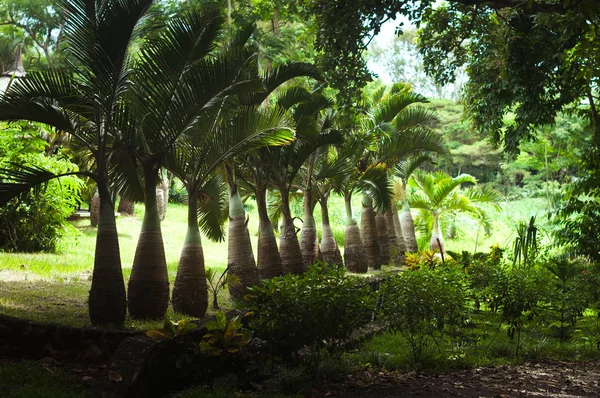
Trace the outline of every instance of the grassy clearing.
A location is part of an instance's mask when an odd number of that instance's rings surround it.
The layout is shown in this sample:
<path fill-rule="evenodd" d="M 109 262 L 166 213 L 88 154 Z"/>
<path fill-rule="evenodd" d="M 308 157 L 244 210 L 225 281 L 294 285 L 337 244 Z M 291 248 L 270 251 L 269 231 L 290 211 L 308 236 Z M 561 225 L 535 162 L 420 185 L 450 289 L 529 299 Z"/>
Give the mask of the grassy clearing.
<path fill-rule="evenodd" d="M 66 398 L 91 397 L 91 394 L 86 387 L 78 380 L 65 372 L 61 369 L 54 367 L 51 370 L 34 362 L 26 361 L 0 366 L 0 386 L 2 386 L 1 393 L 2 397 L 13 398 L 37 398 L 41 397 Z"/>
<path fill-rule="evenodd" d="M 61 242 L 59 254 L 37 253 L 32 254 L 14 253 L 0 253 L 0 311 L 10 315 L 46 322 L 54 322 L 76 326 L 89 326 L 87 311 L 87 298 L 90 286 L 94 255 L 96 229 L 89 225 L 89 220 L 74 221 Z M 480 233 L 479 250 L 486 251 L 494 243 L 510 248 L 517 222 L 527 220 L 532 215 L 538 215 L 538 220 L 543 221 L 544 199 L 525 199 L 504 204 L 502 212 L 490 212 L 494 233 L 487 238 Z M 170 204 L 162 229 L 171 288 L 175 279 L 180 250 L 186 233 L 187 208 L 183 205 Z M 143 205 L 137 205 L 135 215 L 131 217 L 121 217 L 117 219 L 124 277 L 127 284 L 130 274 L 143 214 Z M 464 250 L 473 251 L 477 230 L 477 223 L 466 215 L 458 215 L 456 219 L 458 233 L 456 238 L 447 242 L 448 250 L 460 251 Z M 204 237 L 203 242 L 206 266 L 224 270 L 227 262 L 227 242 L 212 242 Z M 335 235 L 341 246 L 345 225 L 345 212 L 342 198 L 335 196 L 331 198 L 331 220 Z M 256 251 L 258 220 L 255 203 L 250 199 L 246 204 L 249 215 L 249 229 L 254 249 Z M 157 322 L 128 321 L 126 327 L 140 329 L 159 327 Z M 220 303 L 223 308 L 231 308 L 232 304 L 228 291 L 223 291 L 220 296 Z M 360 219 L 360 197 L 356 195 L 353 202 L 353 210 L 356 220 Z M 301 202 L 292 203 L 292 210 L 297 216 L 302 217 Z M 172 319 L 180 319 L 182 315 L 173 313 L 170 306 L 168 314 Z M 319 228 L 321 220 L 320 207 L 314 213 Z"/>

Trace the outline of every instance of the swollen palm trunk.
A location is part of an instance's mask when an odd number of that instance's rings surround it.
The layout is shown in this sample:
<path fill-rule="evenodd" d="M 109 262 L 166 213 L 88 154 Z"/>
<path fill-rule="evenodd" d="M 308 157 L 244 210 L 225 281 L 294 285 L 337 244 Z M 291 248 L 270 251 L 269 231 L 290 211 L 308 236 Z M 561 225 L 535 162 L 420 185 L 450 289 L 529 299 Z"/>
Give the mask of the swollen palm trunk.
<path fill-rule="evenodd" d="M 151 175 L 146 175 L 145 212 L 141 232 L 136 249 L 132 270 L 128 286 L 128 308 L 132 318 L 149 319 L 163 319 L 167 309 L 169 300 L 169 283 L 162 235 L 156 200 L 156 178 Z"/>
<path fill-rule="evenodd" d="M 371 199 L 363 195 L 362 203 L 361 222 L 361 237 L 365 252 L 368 266 L 377 269 L 381 267 L 380 258 L 380 251 L 378 242 L 376 221 Z"/>
<path fill-rule="evenodd" d="M 389 242 L 388 229 L 386 217 L 383 212 L 378 211 L 375 218 L 376 220 L 377 238 L 379 246 L 379 254 L 378 261 L 375 266 L 376 269 L 380 269 L 382 265 L 386 264 L 390 264 L 390 249 Z"/>
<path fill-rule="evenodd" d="M 246 294 L 248 287 L 258 285 L 260 282 L 252 248 L 249 232 L 247 226 L 243 204 L 237 190 L 230 189 L 229 215 L 228 238 L 228 265 L 230 274 L 236 277 L 236 280 L 229 283 L 229 290 L 232 297 L 237 300 L 242 300 Z"/>
<path fill-rule="evenodd" d="M 122 215 L 127 215 L 131 216 L 134 215 L 135 206 L 135 202 L 121 197 L 118 208 L 118 212 Z"/>
<path fill-rule="evenodd" d="M 385 214 L 387 228 L 388 230 L 389 247 L 390 259 L 392 265 L 396 266 L 400 266 L 404 265 L 405 261 L 405 255 L 404 250 L 400 247 L 396 233 L 394 222 L 394 216 L 395 210 L 388 210 Z"/>
<path fill-rule="evenodd" d="M 344 252 L 344 262 L 346 266 L 351 272 L 362 273 L 366 273 L 368 270 L 368 264 L 359 228 L 356 222 L 346 225 L 345 233 Z"/>
<path fill-rule="evenodd" d="M 418 249 L 415 232 L 413 219 L 411 213 L 410 208 L 407 201 L 405 201 L 402 210 L 400 219 L 402 231 L 407 247 L 407 252 L 414 253 L 418 252 Z"/>
<path fill-rule="evenodd" d="M 300 240 L 299 242 L 302 255 L 302 260 L 305 267 L 307 267 L 315 263 L 318 256 L 318 236 L 315 221 L 313 215 L 309 213 L 305 210 L 303 225 L 300 234 Z"/>
<path fill-rule="evenodd" d="M 113 207 L 107 188 L 100 198 L 99 222 L 97 233 L 94 266 L 91 288 L 89 298 L 89 314 L 92 325 L 98 326 L 105 325 L 122 326 L 126 316 L 126 295 L 122 272 L 118 238 Z"/>
<path fill-rule="evenodd" d="M 290 273 L 299 274 L 305 272 L 306 268 L 303 263 L 302 254 L 291 215 L 289 204 L 288 192 L 280 189 L 282 201 L 281 206 L 283 218 L 283 223 L 280 230 L 280 243 L 279 247 L 281 260 L 284 273 Z"/>
<path fill-rule="evenodd" d="M 177 312 L 197 317 L 204 317 L 208 306 L 208 293 L 203 252 L 200 235 L 197 223 L 197 212 L 195 204 L 198 200 L 192 200 L 188 209 L 188 228 L 181 254 L 174 286 L 172 297 L 173 309 Z"/>
<path fill-rule="evenodd" d="M 332 229 L 330 225 L 327 202 L 327 198 L 320 200 L 322 216 L 322 236 L 320 248 L 320 254 L 319 259 L 329 265 L 343 266 L 343 260 L 337 243 L 334 237 Z"/>
<path fill-rule="evenodd" d="M 402 227 L 400 221 L 399 215 L 397 210 L 392 210 L 392 215 L 394 231 L 395 231 L 400 252 L 401 252 L 404 257 L 407 250 L 407 246 L 406 241 L 403 234 Z"/>
<path fill-rule="evenodd" d="M 257 192 L 256 199 L 259 218 L 258 249 L 258 271 L 261 280 L 268 279 L 279 276 L 283 274 L 282 264 L 278 249 L 273 226 L 267 214 L 266 201 L 266 190 L 263 192 Z"/>
<path fill-rule="evenodd" d="M 299 242 L 296 235 L 294 226 L 290 216 L 290 219 L 286 221 L 285 219 L 280 231 L 280 254 L 284 273 L 288 273 L 299 274 L 305 272 L 306 268 L 303 262 Z"/>
<path fill-rule="evenodd" d="M 443 257 L 445 254 L 445 245 L 442 232 L 439 223 L 439 215 L 434 215 L 434 221 L 432 235 L 430 241 L 430 250 L 441 253 Z"/>

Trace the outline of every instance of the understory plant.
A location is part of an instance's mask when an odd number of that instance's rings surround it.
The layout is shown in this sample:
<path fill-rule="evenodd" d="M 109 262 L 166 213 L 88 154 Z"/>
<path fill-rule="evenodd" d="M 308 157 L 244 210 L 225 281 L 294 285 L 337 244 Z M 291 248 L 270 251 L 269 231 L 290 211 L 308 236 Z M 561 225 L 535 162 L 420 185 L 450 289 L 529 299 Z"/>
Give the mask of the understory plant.
<path fill-rule="evenodd" d="M 383 282 L 380 288 L 379 293 L 381 304 L 377 315 L 388 327 L 401 333 L 409 343 L 415 367 L 419 367 L 424 349 L 430 345 L 439 345 L 439 339 L 449 336 L 449 332 L 459 331 L 463 326 L 469 315 L 468 304 L 468 287 L 465 275 L 456 267 L 440 267 L 433 269 L 424 267 L 417 270 L 403 273 L 392 277 Z"/>
<path fill-rule="evenodd" d="M 305 347 L 310 349 L 310 356 L 306 359 L 317 367 L 320 359 L 320 351 L 326 348 L 332 353 L 341 353 L 341 343 L 347 341 L 355 330 L 370 321 L 374 305 L 374 299 L 369 286 L 356 277 L 349 275 L 343 268 L 327 266 L 321 262 L 310 267 L 306 273 L 299 275 L 288 274 L 284 276 L 263 281 L 263 286 L 252 287 L 246 301 L 253 315 L 250 324 L 259 338 L 267 341 L 272 354 L 284 359 L 299 359 L 298 352 Z"/>

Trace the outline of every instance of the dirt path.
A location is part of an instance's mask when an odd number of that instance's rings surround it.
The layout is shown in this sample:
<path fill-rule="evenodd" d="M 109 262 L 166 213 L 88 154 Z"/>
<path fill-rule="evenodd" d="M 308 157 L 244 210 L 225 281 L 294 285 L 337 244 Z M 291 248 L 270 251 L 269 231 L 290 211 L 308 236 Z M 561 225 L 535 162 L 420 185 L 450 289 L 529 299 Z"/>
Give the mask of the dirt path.
<path fill-rule="evenodd" d="M 540 397 L 564 398 L 583 397 L 600 397 L 600 361 L 572 363 L 550 361 L 544 362 L 529 363 L 519 366 L 503 366 L 491 368 L 478 368 L 439 375 L 417 375 L 413 372 L 403 374 L 372 371 L 349 375 L 339 384 L 330 386 L 327 391 L 315 392 L 315 396 L 334 396 L 354 398 L 445 397 L 487 398 Z"/>

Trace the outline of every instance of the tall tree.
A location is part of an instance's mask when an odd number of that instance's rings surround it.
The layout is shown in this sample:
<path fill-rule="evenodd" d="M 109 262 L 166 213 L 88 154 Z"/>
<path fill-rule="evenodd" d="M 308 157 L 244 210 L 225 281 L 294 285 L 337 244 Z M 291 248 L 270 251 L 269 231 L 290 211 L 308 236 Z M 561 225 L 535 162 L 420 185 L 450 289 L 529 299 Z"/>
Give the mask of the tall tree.
<path fill-rule="evenodd" d="M 142 44 L 136 66 L 131 129 L 126 133 L 130 152 L 140 166 L 144 184 L 145 210 L 141 233 L 138 242 L 128 289 L 128 308 L 132 317 L 139 318 L 162 319 L 167 308 L 169 297 L 169 284 L 159 216 L 156 205 L 156 189 L 159 171 L 169 152 L 173 150 L 181 136 L 194 129 L 204 115 L 220 108 L 226 102 L 233 101 L 238 94 L 247 94 L 262 90 L 262 83 L 253 72 L 255 55 L 254 48 L 245 46 L 254 28 L 248 26 L 220 48 L 218 42 L 224 23 L 224 18 L 219 10 L 193 8 L 186 12 L 169 19 L 163 29 L 151 39 Z"/>
<path fill-rule="evenodd" d="M 125 293 L 109 175 L 115 164 L 112 156 L 114 139 L 119 136 L 124 96 L 130 89 L 131 45 L 141 32 L 140 25 L 152 1 L 136 0 L 125 2 L 114 0 L 91 2 L 80 0 L 67 0 L 61 4 L 65 23 L 66 56 L 71 60 L 67 69 L 29 73 L 26 79 L 17 80 L 0 99 L 0 120 L 31 120 L 47 124 L 70 134 L 94 159 L 94 170 L 79 173 L 96 181 L 100 195 L 100 217 L 96 241 L 96 248 L 89 302 L 90 318 L 93 324 L 109 324 L 122 325 L 126 315 Z M 2 191 L 5 198 L 53 178 L 59 177 L 43 170 L 30 168 L 17 171 L 13 180 L 16 184 L 2 184 Z"/>

